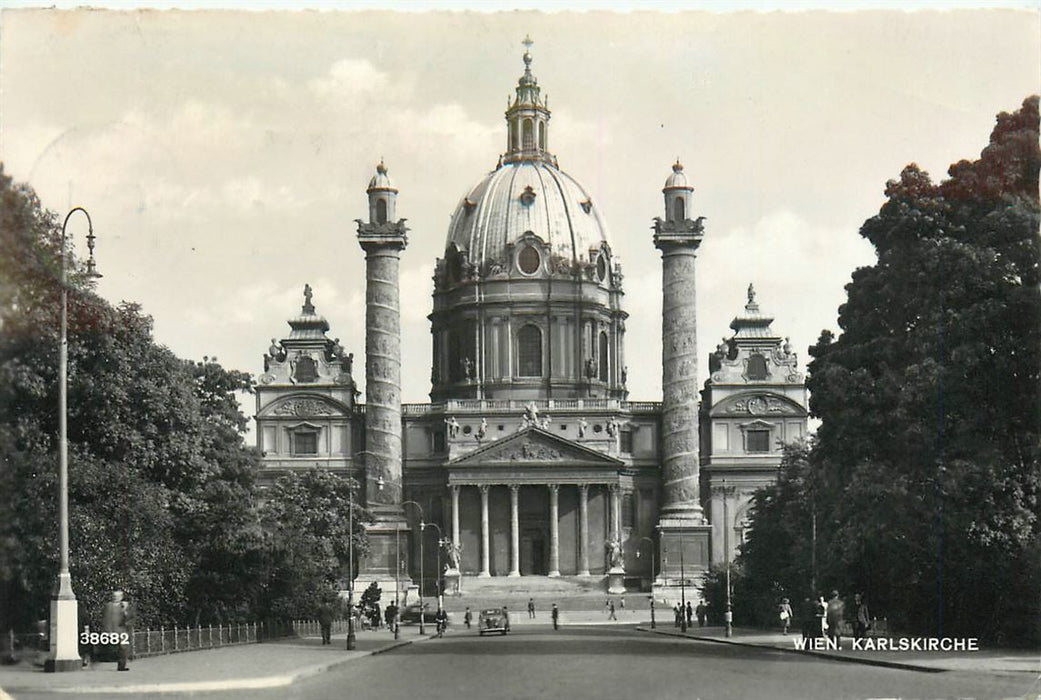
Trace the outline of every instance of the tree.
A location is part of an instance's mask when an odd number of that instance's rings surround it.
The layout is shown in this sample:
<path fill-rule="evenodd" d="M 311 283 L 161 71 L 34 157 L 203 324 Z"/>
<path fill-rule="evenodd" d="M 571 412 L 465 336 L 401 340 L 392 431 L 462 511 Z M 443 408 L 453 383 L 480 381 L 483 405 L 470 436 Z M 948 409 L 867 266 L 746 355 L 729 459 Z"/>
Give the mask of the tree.
<path fill-rule="evenodd" d="M 886 203 L 860 230 L 876 249 L 877 264 L 855 271 L 839 314 L 840 337 L 825 332 L 810 353 L 811 412 L 822 420 L 812 458 L 823 472 L 833 523 L 821 545 L 831 576 L 861 589 L 915 631 L 1038 641 L 1039 537 L 1039 369 L 1041 365 L 1041 297 L 1039 287 L 1038 99 L 1032 96 L 1015 114 L 1000 114 L 989 143 L 977 161 L 962 161 L 949 168 L 949 179 L 937 185 L 913 163 L 886 187 Z"/>
<path fill-rule="evenodd" d="M 265 495 L 265 502 L 261 509 L 261 521 L 264 526 L 266 566 L 265 576 L 266 588 L 260 607 L 267 616 L 284 619 L 315 614 L 330 589 L 344 590 L 349 575 L 357 570 L 356 559 L 367 551 L 363 525 L 371 519 L 351 495 L 351 489 L 357 489 L 357 483 L 326 470 L 315 468 L 301 473 L 290 473 L 280 478 Z M 349 560 L 352 530 L 355 562 Z"/>

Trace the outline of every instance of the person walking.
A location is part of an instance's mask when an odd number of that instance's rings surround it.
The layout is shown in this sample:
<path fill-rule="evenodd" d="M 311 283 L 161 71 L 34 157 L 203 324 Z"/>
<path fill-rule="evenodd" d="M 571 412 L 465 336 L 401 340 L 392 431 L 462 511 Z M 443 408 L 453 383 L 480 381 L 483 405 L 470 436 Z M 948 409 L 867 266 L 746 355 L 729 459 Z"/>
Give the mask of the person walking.
<path fill-rule="evenodd" d="M 558 630 L 559 620 L 559 610 L 556 603 L 552 603 L 551 616 L 554 630 Z"/>
<path fill-rule="evenodd" d="M 527 609 L 528 613 L 530 619 L 534 619 L 536 616 L 536 607 L 533 598 L 529 598 L 527 605 Z"/>
<path fill-rule="evenodd" d="M 699 601 L 699 603 L 696 608 L 695 611 L 698 622 L 698 626 L 702 628 L 706 625 L 707 611 L 707 607 L 703 601 Z"/>
<path fill-rule="evenodd" d="M 852 624 L 854 639 L 861 639 L 865 637 L 870 624 L 870 619 L 868 607 L 864 601 L 862 594 L 857 593 L 854 597 L 853 624 Z"/>
<path fill-rule="evenodd" d="M 693 619 L 693 607 L 691 602 L 687 600 L 685 613 L 686 615 L 686 623 L 688 628 L 692 627 Z"/>
<path fill-rule="evenodd" d="M 504 619 L 504 629 L 507 634 L 510 630 L 510 619 L 508 609 L 505 605 L 502 607 L 502 611 Z"/>
<path fill-rule="evenodd" d="M 471 629 L 472 616 L 471 609 L 467 607 L 464 614 L 464 623 L 467 629 Z"/>
<path fill-rule="evenodd" d="M 787 635 L 793 615 L 789 599 L 786 597 L 781 600 L 779 607 L 779 618 L 782 626 L 783 634 Z"/>
<path fill-rule="evenodd" d="M 320 626 L 322 641 L 322 645 L 326 645 L 331 644 L 331 633 L 333 618 L 333 613 L 330 605 L 324 602 L 320 607 L 318 613 L 318 621 Z"/>
<path fill-rule="evenodd" d="M 129 630 L 130 614 L 129 605 L 124 599 L 124 593 L 120 590 L 116 590 L 111 593 L 111 599 L 105 606 L 103 610 L 102 628 L 104 632 L 117 635 L 118 659 L 118 671 L 128 671 L 129 639 Z"/>
<path fill-rule="evenodd" d="M 680 628 L 682 621 L 683 611 L 680 604 L 676 603 L 674 607 L 674 614 L 675 618 L 674 625 L 676 628 Z"/>
<path fill-rule="evenodd" d="M 615 604 L 611 601 L 609 601 L 609 613 L 608 620 L 617 620 Z"/>
<path fill-rule="evenodd" d="M 836 590 L 832 590 L 826 609 L 826 617 L 828 628 L 828 636 L 838 649 L 840 647 L 840 627 L 844 619 L 844 604 Z"/>

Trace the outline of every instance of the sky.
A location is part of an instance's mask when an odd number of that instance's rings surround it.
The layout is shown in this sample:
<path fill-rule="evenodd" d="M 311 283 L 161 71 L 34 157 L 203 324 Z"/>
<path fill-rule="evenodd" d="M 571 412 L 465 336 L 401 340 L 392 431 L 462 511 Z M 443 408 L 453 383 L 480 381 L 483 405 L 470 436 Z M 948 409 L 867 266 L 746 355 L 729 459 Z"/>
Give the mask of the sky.
<path fill-rule="evenodd" d="M 504 109 L 521 73 L 524 35 L 534 39 L 532 68 L 551 107 L 550 144 L 562 168 L 585 186 L 607 221 L 611 244 L 625 271 L 630 399 L 660 400 L 661 261 L 652 243 L 651 219 L 663 214 L 661 189 L 677 157 L 695 188 L 693 214 L 707 217 L 698 261 L 698 330 L 702 380 L 707 376 L 707 358 L 745 303 L 749 282 L 778 335 L 790 337 L 803 365 L 822 328 L 834 330 L 852 270 L 875 261 L 858 229 L 883 203 L 885 183 L 913 161 L 941 180 L 951 162 L 979 157 L 999 111 L 1015 111 L 1027 96 L 1041 91 L 1041 23 L 1037 3 L 1009 3 L 988 9 L 827 11 L 827 2 L 796 4 L 821 10 L 776 12 L 777 3 L 710 3 L 711 12 L 685 11 L 680 3 L 656 6 L 667 11 L 566 11 L 458 11 L 406 11 L 270 10 L 279 3 L 252 4 L 253 11 L 61 10 L 6 9 L 0 12 L 0 152 L 7 174 L 34 187 L 45 206 L 62 215 L 75 205 L 87 208 L 94 223 L 100 294 L 111 302 L 135 301 L 154 319 L 156 339 L 184 358 L 216 357 L 224 366 L 260 374 L 269 339 L 288 336 L 287 319 L 299 312 L 305 282 L 314 288 L 314 303 L 346 350 L 361 358 L 364 348 L 364 256 L 355 238 L 355 219 L 367 217 L 366 185 L 381 157 L 400 192 L 396 209 L 411 229 L 401 265 L 404 401 L 427 401 L 431 360 L 429 321 L 434 260 L 443 253 L 450 216 L 468 189 L 492 169 L 505 147 Z M 85 221 L 72 219 L 70 233 L 84 249 Z M 955 2 L 916 5 L 964 8 Z"/>

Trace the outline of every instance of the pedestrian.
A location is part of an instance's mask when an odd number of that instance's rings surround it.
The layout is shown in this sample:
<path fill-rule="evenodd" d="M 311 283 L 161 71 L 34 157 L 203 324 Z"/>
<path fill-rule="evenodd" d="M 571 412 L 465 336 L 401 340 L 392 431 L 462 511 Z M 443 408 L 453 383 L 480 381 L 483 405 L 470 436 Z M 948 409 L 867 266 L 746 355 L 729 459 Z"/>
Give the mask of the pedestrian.
<path fill-rule="evenodd" d="M 686 623 L 688 628 L 692 626 L 693 620 L 693 607 L 691 602 L 687 600 L 685 612 L 686 616 Z"/>
<path fill-rule="evenodd" d="M 617 620 L 615 606 L 613 602 L 609 602 L 609 613 L 608 620 Z"/>
<path fill-rule="evenodd" d="M 527 605 L 528 614 L 530 619 L 534 619 L 536 615 L 535 612 L 536 612 L 535 603 L 533 598 L 529 598 Z"/>
<path fill-rule="evenodd" d="M 510 619 L 508 609 L 505 605 L 502 607 L 502 611 L 504 619 L 504 630 L 507 634 L 510 630 Z"/>
<path fill-rule="evenodd" d="M 464 623 L 467 629 L 471 629 L 472 616 L 471 609 L 467 607 L 464 614 Z"/>
<path fill-rule="evenodd" d="M 619 600 L 619 607 L 623 612 L 625 609 L 625 603 L 624 596 L 621 596 Z"/>
<path fill-rule="evenodd" d="M 785 597 L 783 597 L 779 605 L 779 617 L 783 630 L 783 634 L 787 635 L 793 614 L 789 599 Z"/>
<path fill-rule="evenodd" d="M 827 604 L 822 594 L 816 601 L 814 605 L 814 615 L 816 622 L 814 626 L 814 637 L 823 637 L 827 635 L 828 624 L 826 616 L 827 608 Z"/>
<path fill-rule="evenodd" d="M 868 608 L 866 604 L 863 600 L 862 594 L 857 593 L 854 597 L 853 624 L 852 622 L 854 639 L 861 639 L 865 637 L 866 633 L 870 626 L 870 618 Z"/>
<path fill-rule="evenodd" d="M 331 644 L 331 633 L 333 618 L 333 613 L 331 607 L 328 603 L 323 603 L 320 607 L 318 613 L 318 621 L 320 626 L 322 641 L 322 645 L 326 645 Z"/>
<path fill-rule="evenodd" d="M 683 614 L 681 606 L 679 603 L 676 603 L 674 607 L 674 618 L 675 616 L 674 625 L 676 628 L 680 628 L 682 620 Z"/>
<path fill-rule="evenodd" d="M 105 606 L 103 612 L 103 632 L 117 635 L 115 644 L 118 648 L 118 671 L 128 671 L 130 609 L 128 602 L 124 600 L 124 593 L 120 590 L 116 590 L 111 593 L 111 599 Z"/>
<path fill-rule="evenodd" d="M 699 601 L 695 611 L 698 622 L 699 627 L 703 628 L 706 624 L 707 612 L 707 607 L 703 601 Z"/>
<path fill-rule="evenodd" d="M 551 616 L 554 630 L 558 630 L 559 616 L 559 610 L 556 603 L 552 603 Z"/>
<path fill-rule="evenodd" d="M 836 590 L 832 590 L 826 609 L 826 617 L 828 628 L 828 636 L 837 648 L 840 648 L 840 626 L 844 619 L 844 604 Z"/>
<path fill-rule="evenodd" d="M 606 599 L 605 601 L 604 610 L 605 608 L 605 613 L 609 611 L 611 603 L 610 599 Z"/>

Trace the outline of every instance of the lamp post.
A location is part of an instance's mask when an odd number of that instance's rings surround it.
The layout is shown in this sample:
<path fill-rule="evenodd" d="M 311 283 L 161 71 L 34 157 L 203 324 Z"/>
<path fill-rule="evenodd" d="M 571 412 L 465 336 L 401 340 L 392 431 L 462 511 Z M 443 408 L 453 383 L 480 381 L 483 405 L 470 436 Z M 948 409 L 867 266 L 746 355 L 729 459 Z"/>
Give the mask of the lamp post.
<path fill-rule="evenodd" d="M 656 626 L 654 600 L 654 588 L 655 574 L 654 570 L 655 562 L 655 546 L 654 541 L 651 537 L 642 536 L 639 541 L 646 541 L 650 543 L 652 556 L 651 561 L 651 589 L 650 602 L 651 624 L 651 628 L 655 630 Z M 638 549 L 637 555 L 639 558 L 640 554 Z"/>
<path fill-rule="evenodd" d="M 399 637 L 399 631 L 400 609 L 399 605 L 400 577 L 401 564 L 400 551 L 400 524 L 395 521 L 395 550 L 396 554 L 395 559 L 395 613 L 393 623 L 393 634 L 396 641 Z"/>
<path fill-rule="evenodd" d="M 81 207 L 74 207 L 67 215 L 62 225 L 61 252 L 59 379 L 59 539 L 60 563 L 57 591 L 50 603 L 50 652 L 44 668 L 50 672 L 78 670 L 82 667 L 77 645 L 78 604 L 73 590 L 69 565 L 68 465 L 67 411 L 68 333 L 67 225 L 74 212 L 80 212 L 87 218 L 88 228 L 87 242 L 90 256 L 87 262 L 86 277 L 94 279 L 102 276 L 96 272 L 93 254 L 95 243 L 91 220 L 88 212 Z"/>
<path fill-rule="evenodd" d="M 685 598 L 685 575 L 683 551 L 683 543 L 681 538 L 679 542 L 680 550 L 680 569 L 681 577 L 680 581 L 681 585 L 681 632 L 686 633 L 687 629 L 686 603 Z"/>
<path fill-rule="evenodd" d="M 354 650 L 356 647 L 356 639 L 354 619 L 354 596 L 353 547 L 353 538 L 354 482 L 353 477 L 349 483 L 349 566 L 348 595 L 348 629 L 346 643 L 346 650 Z"/>
<path fill-rule="evenodd" d="M 451 541 L 444 537 L 440 527 L 435 523 L 429 522 L 421 523 L 421 530 L 428 526 L 436 529 L 438 534 L 437 565 L 437 580 L 436 585 L 438 612 L 440 612 L 443 607 L 442 574 L 441 555 L 441 548 L 446 546 Z"/>
<path fill-rule="evenodd" d="M 420 534 L 419 538 L 420 552 L 419 589 L 420 600 L 419 611 L 419 635 L 425 635 L 424 618 L 424 598 L 423 589 L 424 567 L 424 546 L 423 525 L 425 517 L 422 507 L 416 502 L 411 500 L 407 500 L 402 503 L 403 507 L 410 504 L 416 507 L 420 513 Z"/>
<path fill-rule="evenodd" d="M 725 568 L 726 598 L 726 605 L 724 614 L 725 626 L 725 636 L 729 639 L 732 635 L 732 622 L 733 618 L 731 592 L 731 580 L 730 559 L 729 538 L 730 526 L 728 514 L 728 505 L 729 497 L 734 491 L 734 487 L 727 487 L 726 482 L 726 478 L 722 478 L 722 487 L 718 490 L 723 499 L 724 539 Z"/>

